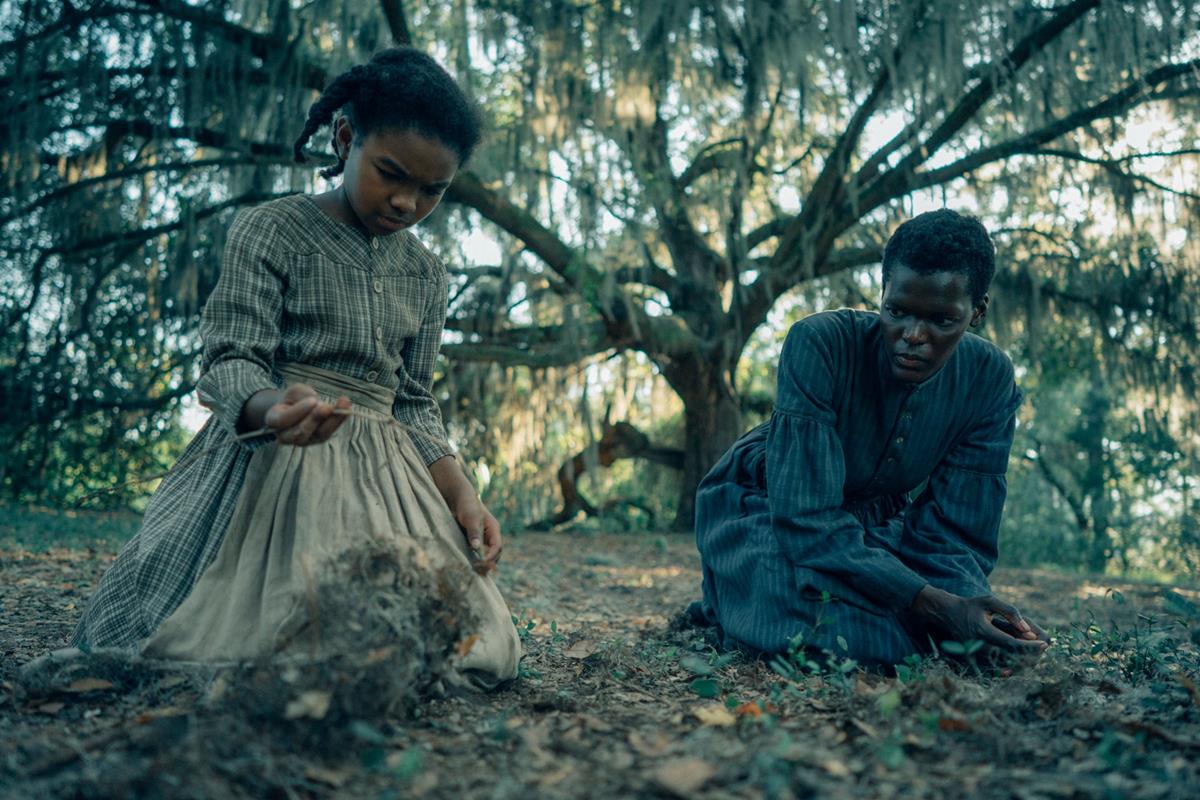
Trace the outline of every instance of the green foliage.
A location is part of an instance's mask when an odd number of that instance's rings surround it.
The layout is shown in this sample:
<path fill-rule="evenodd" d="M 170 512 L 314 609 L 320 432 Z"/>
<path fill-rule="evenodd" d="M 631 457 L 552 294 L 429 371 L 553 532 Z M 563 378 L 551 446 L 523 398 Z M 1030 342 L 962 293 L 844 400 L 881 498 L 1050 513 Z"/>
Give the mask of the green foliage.
<path fill-rule="evenodd" d="M 65 510 L 52 508 L 20 507 L 0 504 L 0 549 L 14 549 L 41 552 L 54 547 L 63 547 L 84 549 L 95 548 L 106 551 L 115 551 L 138 530 L 141 520 L 140 515 L 128 511 L 98 512 L 87 510 Z"/>

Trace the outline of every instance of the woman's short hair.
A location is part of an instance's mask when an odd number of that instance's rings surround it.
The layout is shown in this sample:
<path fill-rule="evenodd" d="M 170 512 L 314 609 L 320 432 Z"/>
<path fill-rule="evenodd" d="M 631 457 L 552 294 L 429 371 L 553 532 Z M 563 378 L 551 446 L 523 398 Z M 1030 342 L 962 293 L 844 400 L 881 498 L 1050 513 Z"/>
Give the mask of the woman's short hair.
<path fill-rule="evenodd" d="M 897 265 L 903 265 L 918 273 L 926 273 L 947 271 L 966 273 L 973 305 L 980 305 L 990 286 L 995 270 L 995 248 L 985 226 L 975 218 L 946 208 L 918 215 L 899 226 L 888 241 L 884 251 L 882 267 L 883 284 L 887 285 L 892 269 Z"/>

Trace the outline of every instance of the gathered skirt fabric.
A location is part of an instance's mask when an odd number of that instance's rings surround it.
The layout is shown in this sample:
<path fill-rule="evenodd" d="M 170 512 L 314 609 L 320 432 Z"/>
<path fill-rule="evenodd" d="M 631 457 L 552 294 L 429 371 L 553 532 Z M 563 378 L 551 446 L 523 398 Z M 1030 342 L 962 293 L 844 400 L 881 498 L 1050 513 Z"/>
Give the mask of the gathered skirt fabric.
<path fill-rule="evenodd" d="M 515 677 L 521 648 L 508 609 L 492 578 L 474 573 L 464 537 L 406 431 L 389 416 L 390 391 L 323 370 L 293 364 L 281 370 L 290 383 L 307 382 L 328 398 L 347 393 L 362 416 L 349 416 L 328 442 L 303 448 L 271 443 L 249 450 L 209 425 L 189 448 L 224 435 L 229 443 L 186 467 L 173 483 L 165 482 L 148 507 L 146 522 L 103 580 L 75 638 L 92 645 L 138 645 L 146 656 L 193 661 L 232 662 L 258 659 L 281 651 L 305 625 L 314 586 L 332 574 L 341 556 L 362 546 L 392 548 L 419 568 L 448 571 L 463 590 L 479 637 L 458 664 L 476 685 L 492 685 Z M 173 500 L 209 522 L 207 538 L 182 517 Z M 229 469 L 223 482 L 201 465 Z M 124 625 L 112 619 L 123 610 L 134 618 Z M 167 565 L 164 575 L 147 574 L 152 565 Z M 170 538 L 173 521 L 186 535 Z"/>

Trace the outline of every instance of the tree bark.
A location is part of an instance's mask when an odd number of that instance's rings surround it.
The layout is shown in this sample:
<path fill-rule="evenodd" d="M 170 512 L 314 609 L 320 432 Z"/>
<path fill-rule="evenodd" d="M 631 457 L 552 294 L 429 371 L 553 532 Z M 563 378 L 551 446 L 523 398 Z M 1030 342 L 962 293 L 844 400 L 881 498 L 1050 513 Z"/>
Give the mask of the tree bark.
<path fill-rule="evenodd" d="M 695 530 L 695 494 L 700 481 L 742 432 L 741 411 L 736 392 L 729 379 L 731 371 L 722 358 L 716 366 L 697 357 L 694 369 L 674 370 L 668 380 L 683 400 L 685 425 L 682 484 L 673 528 L 682 531 Z"/>

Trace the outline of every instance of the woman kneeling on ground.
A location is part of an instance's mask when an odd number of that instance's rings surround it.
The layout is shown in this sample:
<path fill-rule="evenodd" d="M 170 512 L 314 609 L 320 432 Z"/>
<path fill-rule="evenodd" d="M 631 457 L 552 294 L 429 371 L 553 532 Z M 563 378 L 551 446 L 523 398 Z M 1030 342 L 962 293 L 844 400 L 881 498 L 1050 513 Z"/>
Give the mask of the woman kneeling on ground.
<path fill-rule="evenodd" d="M 987 580 L 997 558 L 997 535 L 1006 493 L 1005 473 L 1021 394 L 1015 384 L 1012 364 L 1000 348 L 968 332 L 984 319 L 995 262 L 993 243 L 980 222 L 947 209 L 920 215 L 900 226 L 886 245 L 882 266 L 883 292 L 880 313 L 845 310 L 814 314 L 791 327 L 780 358 L 776 404 L 772 418 L 742 436 L 703 480 L 697 494 L 697 542 L 703 565 L 703 599 L 689 609 L 694 619 L 719 626 L 725 643 L 755 652 L 778 653 L 800 645 L 875 665 L 895 664 L 945 641 L 985 643 L 991 652 L 1038 653 L 1046 648 L 1047 635 L 1010 605 L 993 596 Z"/>

